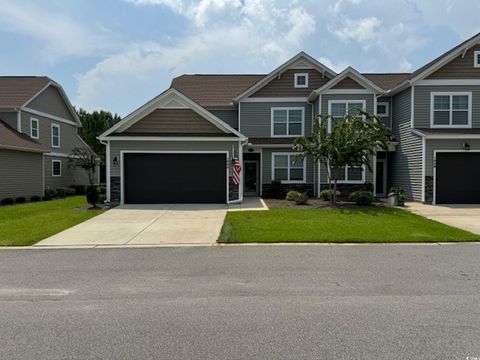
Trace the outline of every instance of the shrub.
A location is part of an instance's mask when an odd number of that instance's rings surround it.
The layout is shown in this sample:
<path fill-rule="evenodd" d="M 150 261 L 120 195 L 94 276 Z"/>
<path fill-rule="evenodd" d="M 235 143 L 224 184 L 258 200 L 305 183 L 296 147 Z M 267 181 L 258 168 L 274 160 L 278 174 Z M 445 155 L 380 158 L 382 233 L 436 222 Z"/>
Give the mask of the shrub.
<path fill-rule="evenodd" d="M 99 195 L 98 186 L 96 185 L 88 185 L 86 188 L 86 194 L 87 202 L 94 207 L 96 207 L 96 205 L 99 201 Z"/>
<path fill-rule="evenodd" d="M 365 183 L 361 188 L 360 190 L 363 191 L 373 192 L 374 188 L 373 190 L 373 184 L 371 183 Z"/>
<path fill-rule="evenodd" d="M 320 196 L 323 200 L 328 201 L 330 200 L 331 196 L 334 192 L 334 190 L 332 189 L 325 189 L 320 192 Z M 337 190 L 336 192 L 336 196 L 337 198 L 341 195 L 340 191 Z"/>
<path fill-rule="evenodd" d="M 57 195 L 57 193 L 55 189 L 53 189 L 47 188 L 49 189 L 45 189 L 45 193 L 44 198 L 48 199 L 49 200 L 55 198 Z"/>
<path fill-rule="evenodd" d="M 370 205 L 372 204 L 374 200 L 374 196 L 372 192 L 368 191 L 354 191 L 356 192 L 352 192 L 349 196 L 349 199 L 354 202 L 358 205 Z"/>
<path fill-rule="evenodd" d="M 32 202 L 39 202 L 41 199 L 41 197 L 37 195 L 35 195 L 31 197 L 30 200 Z"/>
<path fill-rule="evenodd" d="M 53 198 L 46 195 L 42 197 L 42 200 L 45 201 L 49 201 L 53 199 Z"/>
<path fill-rule="evenodd" d="M 102 194 L 99 194 L 99 196 L 98 203 L 102 204 L 105 203 L 106 199 L 106 195 Z"/>
<path fill-rule="evenodd" d="M 298 193 L 297 197 L 294 200 L 297 206 L 298 205 L 304 205 L 308 203 L 308 196 L 306 192 L 302 193 Z"/>
<path fill-rule="evenodd" d="M 398 205 L 403 206 L 405 202 L 406 198 L 405 196 L 405 192 L 404 188 L 400 187 L 392 187 L 389 192 L 388 197 L 396 197 L 398 202 Z"/>
<path fill-rule="evenodd" d="M 301 195 L 300 192 L 292 190 L 291 190 L 289 191 L 288 191 L 286 196 L 285 199 L 289 201 L 294 201 Z"/>
<path fill-rule="evenodd" d="M 64 188 L 63 191 L 64 189 L 64 194 L 66 197 L 71 196 L 77 195 L 76 194 L 76 193 L 75 189 L 69 188 Z"/>
<path fill-rule="evenodd" d="M 5 198 L 0 201 L 0 205 L 4 206 L 7 205 L 13 205 L 14 203 L 14 199 L 12 198 Z"/>
<path fill-rule="evenodd" d="M 282 190 L 282 186 L 281 181 L 277 180 L 272 180 L 271 185 L 271 193 L 272 197 L 276 198 L 280 198 L 281 196 Z"/>
<path fill-rule="evenodd" d="M 103 195 L 107 194 L 106 193 L 106 187 L 104 186 L 99 186 L 99 193 Z"/>
<path fill-rule="evenodd" d="M 71 185 L 70 188 L 73 189 L 74 189 L 76 195 L 85 195 L 86 193 L 86 186 L 84 185 Z"/>
<path fill-rule="evenodd" d="M 59 198 L 64 198 L 65 196 L 65 188 L 58 188 L 54 191 L 56 191 L 56 197 Z"/>
<path fill-rule="evenodd" d="M 22 204 L 26 202 L 26 198 L 24 197 L 17 197 L 15 200 L 15 204 Z"/>

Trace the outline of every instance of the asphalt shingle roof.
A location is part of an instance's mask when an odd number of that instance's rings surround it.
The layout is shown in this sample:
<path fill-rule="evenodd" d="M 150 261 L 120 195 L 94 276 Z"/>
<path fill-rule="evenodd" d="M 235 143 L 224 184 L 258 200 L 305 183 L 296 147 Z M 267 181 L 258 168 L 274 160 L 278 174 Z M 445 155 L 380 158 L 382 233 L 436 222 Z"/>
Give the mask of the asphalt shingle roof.
<path fill-rule="evenodd" d="M 48 77 L 22 76 L 0 76 L 0 108 L 18 108 L 22 106 L 51 81 Z"/>

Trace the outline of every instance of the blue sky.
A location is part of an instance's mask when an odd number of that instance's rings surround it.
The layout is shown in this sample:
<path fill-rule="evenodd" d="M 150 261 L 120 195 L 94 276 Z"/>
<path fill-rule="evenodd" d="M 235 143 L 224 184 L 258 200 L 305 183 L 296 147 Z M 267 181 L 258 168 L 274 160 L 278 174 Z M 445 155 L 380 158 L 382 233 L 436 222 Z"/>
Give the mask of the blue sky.
<path fill-rule="evenodd" d="M 350 65 L 363 72 L 395 72 L 412 71 L 480 30 L 480 2 L 476 0 L 290 0 L 0 0 L 0 67 L 2 75 L 47 75 L 62 84 L 73 103 L 89 110 L 104 109 L 125 115 L 167 88 L 172 78 L 184 73 L 267 73 L 302 49 L 338 72 Z"/>

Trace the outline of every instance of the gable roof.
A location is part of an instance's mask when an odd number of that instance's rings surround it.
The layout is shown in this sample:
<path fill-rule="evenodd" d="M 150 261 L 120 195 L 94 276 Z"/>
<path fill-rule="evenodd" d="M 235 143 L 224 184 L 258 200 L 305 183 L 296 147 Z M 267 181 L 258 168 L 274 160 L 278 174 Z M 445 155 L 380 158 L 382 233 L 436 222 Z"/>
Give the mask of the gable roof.
<path fill-rule="evenodd" d="M 24 134 L 17 131 L 2 120 L 0 118 L 0 148 L 3 148 L 15 150 L 36 152 L 45 153 L 50 151 L 41 147 L 42 145 Z"/>
<path fill-rule="evenodd" d="M 203 107 L 229 107 L 233 106 L 233 99 L 248 88 L 252 86 L 267 75 L 262 74 L 232 74 L 228 75 L 216 74 L 195 74 L 193 75 L 182 75 L 173 79 L 170 87 L 176 89 Z"/>
<path fill-rule="evenodd" d="M 386 91 L 392 89 L 398 85 L 411 77 L 412 73 L 362 73 L 362 75 Z"/>
<path fill-rule="evenodd" d="M 7 108 L 12 109 L 21 107 L 48 85 L 51 80 L 47 77 L 25 76 L 0 76 L 0 108 Z"/>

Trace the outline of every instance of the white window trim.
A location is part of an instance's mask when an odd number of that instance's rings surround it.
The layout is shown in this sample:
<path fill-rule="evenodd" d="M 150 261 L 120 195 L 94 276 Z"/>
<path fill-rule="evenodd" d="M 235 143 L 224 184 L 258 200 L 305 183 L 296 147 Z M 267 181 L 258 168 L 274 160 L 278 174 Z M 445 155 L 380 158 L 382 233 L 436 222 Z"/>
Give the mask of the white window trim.
<path fill-rule="evenodd" d="M 364 184 L 366 181 L 366 166 L 364 165 L 362 165 L 362 179 L 360 180 L 348 180 L 348 172 L 348 168 L 351 167 L 347 165 L 346 167 L 345 165 L 345 179 L 347 179 L 347 180 L 338 180 L 337 183 L 340 184 Z"/>
<path fill-rule="evenodd" d="M 362 103 L 362 110 L 366 112 L 366 100 L 365 100 L 343 99 L 341 100 L 328 100 L 328 114 L 331 116 L 331 113 L 332 104 L 341 103 L 345 103 L 346 105 L 346 109 L 347 111 L 349 103 Z M 331 117 L 330 118 L 329 116 L 328 123 L 328 130 L 330 133 L 331 129 Z M 365 115 L 362 115 L 362 118 L 365 119 Z M 347 114 L 346 112 L 345 117 Z"/>
<path fill-rule="evenodd" d="M 51 126 L 51 146 L 54 148 L 60 148 L 61 146 L 60 126 L 60 125 L 52 123 Z M 54 145 L 54 143 L 53 138 L 54 140 L 53 129 L 56 128 L 58 129 L 58 145 Z"/>
<path fill-rule="evenodd" d="M 389 115 L 389 103 L 387 102 L 378 102 L 377 105 L 377 114 L 375 115 L 382 117 L 388 117 Z M 379 113 L 378 110 L 378 106 L 381 106 L 385 106 L 385 113 Z"/>
<path fill-rule="evenodd" d="M 474 67 L 476 68 L 480 68 L 480 62 L 478 60 L 480 53 L 480 51 L 474 51 Z"/>
<path fill-rule="evenodd" d="M 39 139 L 39 120 L 36 118 L 31 117 L 30 120 L 30 137 L 33 139 Z M 33 136 L 33 123 L 36 123 L 36 126 L 37 136 Z"/>
<path fill-rule="evenodd" d="M 272 152 L 271 157 L 271 179 L 272 181 L 277 180 L 274 178 L 275 172 L 275 156 L 298 156 L 299 154 L 300 153 L 292 152 Z M 282 184 L 302 184 L 306 183 L 306 158 L 304 158 L 303 161 L 303 180 L 280 180 Z M 288 179 L 290 179 L 290 159 L 289 157 L 287 164 L 287 173 Z"/>
<path fill-rule="evenodd" d="M 61 170 L 62 165 L 62 161 L 60 160 L 53 160 L 51 161 L 52 167 L 52 177 L 61 177 L 62 175 L 62 168 Z M 59 163 L 60 165 L 59 170 L 60 168 L 60 173 L 58 175 L 54 174 L 54 163 Z"/>
<path fill-rule="evenodd" d="M 294 76 L 294 87 L 297 88 L 308 88 L 309 84 L 309 78 L 308 73 L 295 73 Z M 305 78 L 305 84 L 300 85 L 299 86 L 297 78 L 301 76 L 304 76 Z"/>
<path fill-rule="evenodd" d="M 472 92 L 431 92 L 430 101 L 430 128 L 472 128 Z M 449 122 L 449 125 L 434 125 L 434 96 L 450 96 Z M 452 125 L 453 115 L 452 117 L 453 109 L 453 105 L 452 96 L 468 96 L 468 125 Z"/>
<path fill-rule="evenodd" d="M 280 138 L 299 137 L 304 136 L 305 118 L 305 108 L 303 107 L 272 107 L 271 110 L 271 137 Z M 278 111 L 276 110 L 286 110 L 287 112 L 287 134 L 285 135 L 275 135 L 274 132 L 274 111 Z M 302 114 L 301 130 L 301 134 L 297 134 L 291 135 L 289 133 L 290 129 L 289 128 L 289 110 L 301 110 Z"/>

